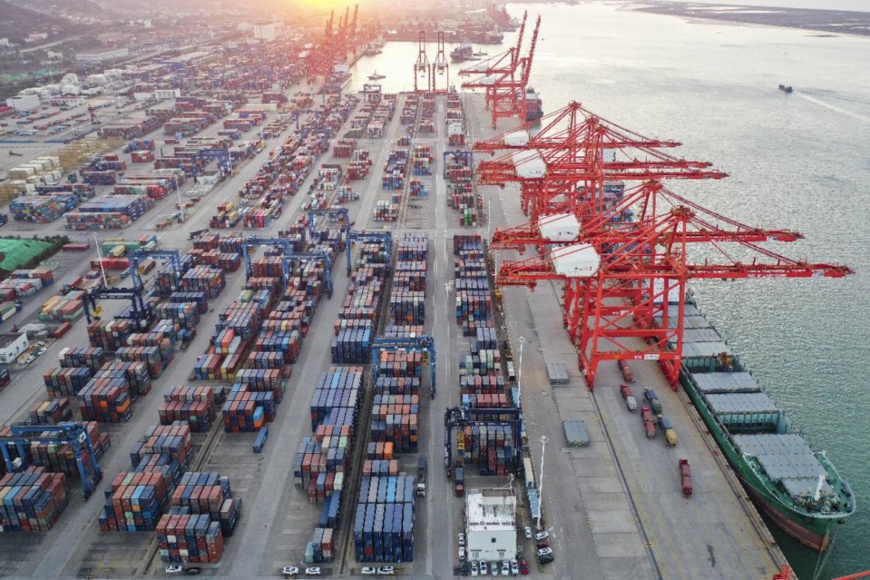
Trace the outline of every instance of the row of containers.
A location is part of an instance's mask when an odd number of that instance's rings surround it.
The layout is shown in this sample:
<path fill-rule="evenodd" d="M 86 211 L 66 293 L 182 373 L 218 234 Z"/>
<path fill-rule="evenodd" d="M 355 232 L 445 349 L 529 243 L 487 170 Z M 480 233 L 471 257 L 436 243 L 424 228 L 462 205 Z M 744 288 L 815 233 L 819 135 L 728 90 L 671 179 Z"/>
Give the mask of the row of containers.
<path fill-rule="evenodd" d="M 329 97 L 325 104 L 311 115 L 270 157 L 261 167 L 255 177 L 245 184 L 239 194 L 240 200 L 247 205 L 220 204 L 211 219 L 209 226 L 214 229 L 242 226 L 246 228 L 266 228 L 282 214 L 286 197 L 295 195 L 319 157 L 328 150 L 330 141 L 350 115 L 357 103 L 355 96 Z"/>
<path fill-rule="evenodd" d="M 289 278 L 284 280 L 282 258 L 277 249 L 267 248 L 263 256 L 251 261 L 251 275 L 246 286 L 221 314 L 208 348 L 195 364 L 192 374 L 194 380 L 232 380 L 236 381 L 222 410 L 224 429 L 231 432 L 258 430 L 275 417 L 275 405 L 282 400 L 286 381 L 292 374 L 292 365 L 297 358 L 326 284 L 327 271 L 323 261 L 303 260 L 290 264 Z M 322 250 L 334 257 L 341 241 L 341 237 L 315 234 L 311 243 L 300 249 L 311 251 Z M 292 229 L 304 238 L 305 227 Z"/>
<path fill-rule="evenodd" d="M 365 383 L 363 367 L 333 367 L 319 376 L 310 407 L 311 422 L 313 435 L 304 437 L 298 446 L 294 460 L 293 477 L 295 489 L 306 492 L 311 503 L 322 503 L 321 514 L 311 542 L 306 546 L 306 561 L 320 563 L 332 561 L 333 553 L 330 546 L 324 546 L 324 536 L 331 538 L 338 528 L 342 495 L 345 489 L 345 478 L 351 474 L 350 463 Z"/>
<path fill-rule="evenodd" d="M 377 102 L 367 102 L 360 106 L 354 116 L 350 119 L 349 128 L 345 134 L 346 138 L 361 139 L 359 138 L 380 139 L 384 137 L 387 126 L 395 115 L 397 100 L 397 94 L 383 94 Z"/>
<path fill-rule="evenodd" d="M 448 147 L 465 147 L 464 115 L 461 97 L 455 90 L 451 90 L 447 95 L 446 100 L 446 116 Z"/>
<path fill-rule="evenodd" d="M 420 400 L 419 393 L 422 376 L 424 353 L 418 351 L 381 349 L 372 369 L 375 380 L 370 425 L 358 499 L 354 512 L 353 531 L 355 556 L 358 562 L 413 562 L 413 553 L 416 483 L 413 477 L 401 475 L 400 455 L 418 452 L 419 442 Z M 404 338 L 422 335 L 425 323 L 426 273 L 428 261 L 428 239 L 425 235 L 406 234 L 397 245 L 390 297 L 387 303 L 387 325 L 382 335 L 386 338 Z"/>
<path fill-rule="evenodd" d="M 332 550 L 324 549 L 322 538 L 327 535 L 332 538 L 338 531 L 342 495 L 345 489 L 345 478 L 352 476 L 351 461 L 365 386 L 365 366 L 334 366 L 320 375 L 310 405 L 311 425 L 314 436 L 306 436 L 299 444 L 294 461 L 293 481 L 296 489 L 307 493 L 310 503 L 323 503 L 318 526 L 306 548 L 306 560 L 317 563 L 330 562 L 333 556 Z M 390 257 L 384 240 L 360 242 L 344 302 L 334 325 L 335 333 L 331 349 L 332 363 L 338 365 L 365 365 L 370 363 L 372 332 L 377 323 L 386 286 Z"/>
<path fill-rule="evenodd" d="M 470 354 L 459 356 L 460 399 L 463 407 L 492 409 L 512 407 L 507 394 L 497 333 L 494 323 L 485 247 L 481 236 L 457 234 L 453 239 L 454 267 L 454 286 L 456 294 L 456 321 L 462 328 L 463 335 L 471 337 Z M 507 475 L 513 467 L 515 454 L 513 425 L 495 423 L 489 425 L 479 424 L 465 427 L 458 432 L 457 448 L 465 466 L 475 465 L 481 475 Z"/>
<path fill-rule="evenodd" d="M 444 156 L 443 175 L 447 184 L 447 205 L 459 215 L 459 226 L 476 227 L 481 220 L 483 208 L 483 198 L 475 189 L 473 181 L 473 152 L 468 148 L 445 151 Z"/>

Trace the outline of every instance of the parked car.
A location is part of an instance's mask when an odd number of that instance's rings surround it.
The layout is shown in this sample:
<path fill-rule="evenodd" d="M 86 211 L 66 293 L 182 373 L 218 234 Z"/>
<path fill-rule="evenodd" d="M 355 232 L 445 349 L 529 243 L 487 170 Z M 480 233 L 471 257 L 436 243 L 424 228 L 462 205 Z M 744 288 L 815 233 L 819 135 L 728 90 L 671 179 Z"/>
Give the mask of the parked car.
<path fill-rule="evenodd" d="M 377 573 L 380 575 L 393 575 L 394 573 L 394 568 L 391 566 L 382 566 L 377 569 Z"/>
<path fill-rule="evenodd" d="M 377 571 L 375 567 L 363 567 L 361 570 L 361 574 L 364 575 L 374 575 L 378 572 Z"/>
<path fill-rule="evenodd" d="M 165 573 L 168 574 L 178 574 L 182 573 L 183 569 L 182 565 L 173 564 L 168 566 L 165 569 Z"/>
<path fill-rule="evenodd" d="M 459 533 L 458 534 L 458 545 L 461 546 L 465 546 L 465 534 L 461 532 Z"/>
<path fill-rule="evenodd" d="M 465 561 L 466 557 L 466 548 L 462 546 L 461 545 L 458 549 L 458 557 L 460 562 L 461 562 Z"/>
<path fill-rule="evenodd" d="M 305 575 L 313 576 L 316 575 L 321 575 L 321 571 L 320 567 L 307 567 L 305 571 Z"/>
<path fill-rule="evenodd" d="M 516 577 L 519 573 L 519 566 L 517 560 L 512 560 L 510 564 L 511 566 L 511 575 Z"/>
<path fill-rule="evenodd" d="M 480 574 L 483 575 L 488 575 L 488 565 L 486 561 L 481 561 L 480 564 Z"/>
<path fill-rule="evenodd" d="M 490 570 L 493 576 L 498 576 L 499 574 L 499 563 L 496 561 L 494 561 L 490 563 Z"/>
<path fill-rule="evenodd" d="M 548 540 L 549 536 L 548 532 L 545 530 L 535 534 L 534 538 L 535 538 L 536 541 Z"/>
<path fill-rule="evenodd" d="M 629 396 L 625 398 L 625 402 L 626 406 L 630 413 L 631 412 L 635 412 L 637 409 L 637 403 L 636 399 L 632 396 Z"/>
<path fill-rule="evenodd" d="M 506 577 L 510 575 L 510 563 L 506 560 L 502 561 L 501 570 L 502 575 L 506 576 Z"/>
<path fill-rule="evenodd" d="M 299 574 L 299 568 L 294 566 L 286 566 L 282 568 L 282 575 L 286 577 L 295 576 Z"/>
<path fill-rule="evenodd" d="M 472 560 L 471 565 L 471 576 L 473 577 L 477 577 L 479 573 L 479 566 L 477 562 Z"/>
<path fill-rule="evenodd" d="M 529 526 L 525 526 L 527 527 L 524 527 L 524 534 L 526 539 L 531 539 L 533 536 L 531 528 Z"/>
<path fill-rule="evenodd" d="M 521 560 L 520 563 L 520 573 L 523 575 L 528 575 L 529 573 L 529 569 L 528 562 L 525 560 Z"/>
<path fill-rule="evenodd" d="M 554 561 L 554 555 L 552 549 L 548 547 L 545 548 L 541 548 L 537 550 L 537 555 L 539 564 L 545 564 Z"/>

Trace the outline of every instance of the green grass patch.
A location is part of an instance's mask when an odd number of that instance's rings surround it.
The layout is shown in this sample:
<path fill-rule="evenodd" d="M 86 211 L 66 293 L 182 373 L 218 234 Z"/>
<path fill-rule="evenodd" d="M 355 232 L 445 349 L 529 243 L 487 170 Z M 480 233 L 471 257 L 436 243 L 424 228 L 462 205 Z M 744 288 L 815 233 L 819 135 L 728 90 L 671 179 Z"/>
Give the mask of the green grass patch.
<path fill-rule="evenodd" d="M 0 269 L 9 272 L 22 268 L 27 269 L 36 267 L 39 262 L 53 255 L 68 239 L 64 236 L 58 236 L 46 239 L 0 238 Z"/>

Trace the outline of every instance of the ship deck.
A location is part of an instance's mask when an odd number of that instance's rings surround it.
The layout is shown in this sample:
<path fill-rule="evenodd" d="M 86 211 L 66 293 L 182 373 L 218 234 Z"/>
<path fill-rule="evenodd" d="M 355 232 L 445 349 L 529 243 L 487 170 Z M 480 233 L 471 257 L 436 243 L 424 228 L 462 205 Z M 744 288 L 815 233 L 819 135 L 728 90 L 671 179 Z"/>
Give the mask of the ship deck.
<path fill-rule="evenodd" d="M 544 283 L 533 293 L 515 287 L 504 290 L 504 306 L 512 345 L 525 336 L 522 395 L 536 477 L 540 481 L 541 437 L 549 437 L 542 481 L 543 511 L 556 562 L 536 570 L 531 541 L 520 540 L 534 576 L 594 579 L 769 578 L 785 561 L 685 394 L 670 391 L 654 362 L 632 362 L 638 396 L 642 386 L 654 386 L 680 438 L 677 448 L 666 447 L 662 436 L 647 441 L 638 413 L 628 413 L 617 388 L 621 380 L 615 363 L 600 366 L 594 394 L 587 391 L 576 365 L 576 354 L 562 327 L 557 293 Z M 235 494 L 245 499 L 241 518 L 219 565 L 203 565 L 205 575 L 228 578 L 274 578 L 283 566 L 299 564 L 320 510 L 292 486 L 293 449 L 310 430 L 308 407 L 318 374 L 327 368 L 332 326 L 349 282 L 340 264 L 335 270 L 335 298 L 321 302 L 262 455 L 250 453 L 255 433 L 227 434 L 216 424 L 209 435 L 195 438 L 197 449 L 191 470 L 216 471 L 229 477 Z M 205 349 L 218 315 L 245 284 L 242 270 L 228 276 L 227 286 L 200 323 L 198 335 L 188 349 L 179 353 L 148 396 L 137 401 L 130 423 L 103 428 L 112 434 L 112 447 L 101 461 L 105 477 L 91 501 L 82 501 L 79 484 L 70 485 L 70 504 L 52 531 L 41 534 L 3 534 L 0 543 L 0 575 L 7 577 L 162 577 L 164 567 L 156 556 L 155 533 L 99 533 L 97 516 L 102 507 L 102 490 L 118 472 L 129 469 L 129 450 L 147 426 L 155 423 L 165 387 L 186 384 L 194 361 Z M 416 201 L 391 229 L 427 233 L 431 242 L 427 305 L 437 349 L 438 397 L 422 405 L 421 450 L 431 458 L 443 457 L 443 409 L 459 403 L 457 358 L 470 347 L 454 323 L 444 283 L 452 279 L 452 260 L 448 247 L 454 233 L 469 233 L 446 206 L 440 168 L 445 148 L 444 99 L 439 99 L 435 135 L 413 141 L 431 146 L 435 161 L 434 194 Z M 418 502 L 414 562 L 402 565 L 401 574 L 413 578 L 447 578 L 454 574 L 463 503 L 455 497 L 438 461 L 430 459 L 428 496 Z M 205 228 L 216 204 L 231 199 L 289 133 L 293 125 L 194 208 L 188 224 L 161 232 L 161 247 L 188 250 L 187 231 Z M 45 398 L 40 375 L 54 365 L 58 349 L 84 342 L 84 323 L 79 321 L 68 335 L 53 344 L 48 354 L 0 393 L 3 424 L 19 419 L 31 403 Z M 399 123 L 400 105 L 382 140 L 360 140 L 374 161 L 370 178 L 352 185 L 362 198 L 348 206 L 357 229 L 382 227 L 372 220 L 373 205 L 391 194 L 380 190 L 380 169 L 404 128 Z M 490 190 L 494 227 L 524 222 L 515 190 Z M 492 137 L 482 96 L 465 96 L 466 115 L 474 138 Z M 583 419 L 592 440 L 588 447 L 570 448 L 564 443 L 561 421 Z M 350 549 L 322 569 L 325 576 L 353 576 L 359 570 Z M 306 195 L 289 198 L 284 214 L 268 229 L 246 234 L 273 235 L 295 216 Z M 690 460 L 695 488 L 691 498 L 682 496 L 677 461 L 682 457 Z M 153 231 L 159 208 L 124 231 L 111 233 L 130 238 Z M 547 363 L 564 363 L 569 370 L 569 383 L 550 387 L 545 369 Z M 10 234 L 52 233 L 63 229 L 61 221 L 45 226 L 9 223 Z M 467 488 L 503 486 L 508 479 L 467 475 Z M 518 526 L 532 525 L 527 507 L 520 509 Z M 124 304 L 107 301 L 106 317 Z M 417 465 L 407 461 L 404 470 L 413 472 Z M 333 161 L 327 153 L 317 163 Z"/>

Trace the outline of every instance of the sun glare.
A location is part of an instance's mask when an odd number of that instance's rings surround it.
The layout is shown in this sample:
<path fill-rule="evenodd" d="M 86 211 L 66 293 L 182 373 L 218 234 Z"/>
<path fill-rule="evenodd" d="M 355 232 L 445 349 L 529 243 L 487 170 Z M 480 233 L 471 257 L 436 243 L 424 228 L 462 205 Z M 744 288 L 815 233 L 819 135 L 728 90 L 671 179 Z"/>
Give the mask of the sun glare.
<path fill-rule="evenodd" d="M 297 0 L 301 5 L 307 8 L 327 10 L 344 8 L 353 4 L 348 0 Z"/>

